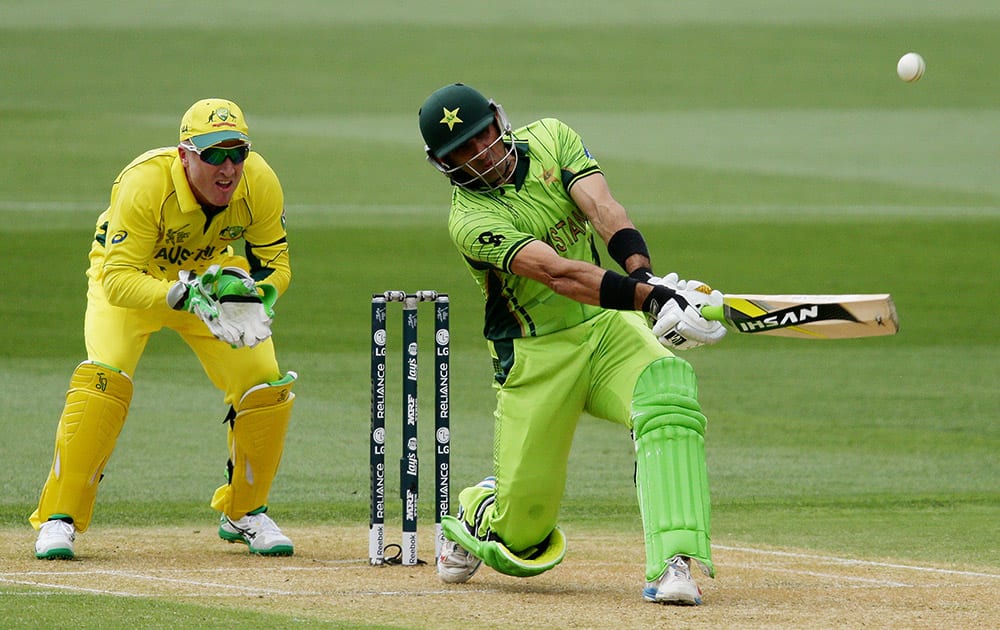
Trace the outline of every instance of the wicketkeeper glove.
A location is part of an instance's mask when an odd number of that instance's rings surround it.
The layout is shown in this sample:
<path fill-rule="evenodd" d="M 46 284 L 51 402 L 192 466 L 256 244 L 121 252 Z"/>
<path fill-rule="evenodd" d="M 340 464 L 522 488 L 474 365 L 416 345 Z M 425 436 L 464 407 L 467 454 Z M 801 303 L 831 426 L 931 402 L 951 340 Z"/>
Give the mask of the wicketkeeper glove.
<path fill-rule="evenodd" d="M 233 323 L 222 318 L 220 313 L 219 304 L 214 295 L 215 284 L 221 271 L 219 265 L 212 265 L 200 276 L 190 270 L 181 270 L 178 275 L 178 280 L 169 289 L 166 297 L 167 305 L 176 310 L 184 310 L 194 314 L 201 319 L 216 338 L 235 347 L 243 346 L 242 331 Z"/>
<path fill-rule="evenodd" d="M 726 335 L 726 329 L 721 323 L 707 320 L 701 315 L 701 307 L 707 304 L 715 306 L 723 305 L 723 296 L 720 292 L 699 281 L 693 280 L 679 280 L 676 273 L 672 273 L 662 278 L 651 277 L 647 282 L 654 285 L 654 289 L 643 306 L 653 321 L 652 332 L 663 345 L 669 348 L 685 350 L 716 343 Z"/>
<path fill-rule="evenodd" d="M 218 308 L 221 319 L 240 330 L 243 343 L 247 346 L 254 347 L 271 336 L 271 325 L 273 321 L 273 303 L 277 293 L 271 285 L 256 285 L 252 277 L 243 270 L 236 267 L 227 267 L 222 269 L 216 284 L 216 295 L 218 299 Z M 258 293 L 259 288 L 264 294 Z"/>

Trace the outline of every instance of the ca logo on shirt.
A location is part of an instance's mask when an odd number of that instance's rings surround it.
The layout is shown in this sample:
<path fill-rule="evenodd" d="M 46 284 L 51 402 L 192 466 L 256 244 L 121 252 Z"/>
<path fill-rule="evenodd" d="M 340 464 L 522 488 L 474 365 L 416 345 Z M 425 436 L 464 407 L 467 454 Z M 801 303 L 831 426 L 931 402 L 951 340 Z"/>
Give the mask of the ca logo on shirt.
<path fill-rule="evenodd" d="M 505 236 L 488 231 L 480 234 L 477 239 L 478 242 L 483 245 L 492 245 L 495 247 L 499 247 L 505 239 Z"/>

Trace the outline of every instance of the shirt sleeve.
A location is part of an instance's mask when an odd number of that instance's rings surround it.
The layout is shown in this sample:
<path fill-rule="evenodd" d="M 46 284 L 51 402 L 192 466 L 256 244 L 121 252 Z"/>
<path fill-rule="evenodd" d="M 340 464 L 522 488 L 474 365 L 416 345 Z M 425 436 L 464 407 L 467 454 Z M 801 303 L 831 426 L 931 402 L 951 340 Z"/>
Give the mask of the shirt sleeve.
<path fill-rule="evenodd" d="M 558 159 L 561 166 L 561 177 L 565 190 L 569 191 L 574 184 L 580 179 L 601 170 L 598 163 L 588 150 L 579 134 L 565 123 L 553 120 L 556 125 L 555 131 L 556 143 L 559 152 Z"/>
<path fill-rule="evenodd" d="M 151 276 L 147 272 L 158 238 L 160 225 L 159 210 L 163 192 L 155 188 L 157 181 L 162 181 L 152 166 L 140 165 L 122 172 L 114 188 L 110 205 L 106 213 L 107 227 L 103 276 L 103 286 L 109 302 L 115 306 L 142 309 L 164 304 L 171 282 Z"/>
<path fill-rule="evenodd" d="M 286 290 L 291 281 L 291 271 L 285 222 L 283 191 L 276 174 L 264 160 L 260 158 L 258 167 L 254 170 L 249 198 L 252 221 L 244 233 L 245 251 L 251 275 L 257 281 L 273 285 L 280 294 Z"/>
<path fill-rule="evenodd" d="M 510 264 L 518 252 L 536 237 L 532 235 L 518 230 L 512 224 L 495 215 L 482 210 L 453 211 L 449 226 L 452 239 L 461 253 L 471 265 L 480 268 L 492 268 L 511 274 Z"/>

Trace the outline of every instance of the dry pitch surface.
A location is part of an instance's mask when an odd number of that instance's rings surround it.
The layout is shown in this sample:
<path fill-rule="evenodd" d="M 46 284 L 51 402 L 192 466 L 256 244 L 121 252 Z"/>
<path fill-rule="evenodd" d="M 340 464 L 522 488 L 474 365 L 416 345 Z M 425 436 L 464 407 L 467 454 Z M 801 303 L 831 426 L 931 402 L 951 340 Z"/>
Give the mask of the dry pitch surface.
<path fill-rule="evenodd" d="M 96 527 L 77 538 L 77 561 L 36 561 L 31 551 L 33 531 L 6 530 L 0 540 L 0 594 L 18 592 L 19 596 L 76 593 L 150 597 L 283 614 L 301 622 L 310 620 L 368 622 L 408 628 L 702 628 L 829 628 L 836 627 L 925 628 L 930 627 L 991 628 L 1000 620 L 1000 574 L 997 570 L 903 562 L 884 559 L 844 559 L 796 550 L 753 549 L 716 543 L 717 579 L 700 578 L 706 601 L 701 607 L 667 607 L 641 601 L 642 540 L 567 531 L 570 547 L 563 565 L 538 577 L 519 580 L 482 568 L 467 585 L 442 585 L 431 565 L 370 567 L 367 563 L 367 528 L 284 528 L 297 544 L 294 558 L 250 557 L 243 546 L 220 542 L 212 529 L 151 529 L 144 537 L 135 531 Z M 421 536 L 421 556 L 430 558 L 431 540 Z"/>

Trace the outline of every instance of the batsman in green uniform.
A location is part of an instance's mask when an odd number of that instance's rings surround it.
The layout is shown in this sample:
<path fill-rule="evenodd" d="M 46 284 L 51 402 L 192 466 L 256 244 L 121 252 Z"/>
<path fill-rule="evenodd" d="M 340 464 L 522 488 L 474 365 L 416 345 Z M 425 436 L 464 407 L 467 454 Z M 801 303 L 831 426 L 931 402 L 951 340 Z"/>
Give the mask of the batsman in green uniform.
<path fill-rule="evenodd" d="M 699 282 L 654 276 L 646 243 L 608 187 L 600 167 L 573 128 L 549 117 L 513 131 L 501 106 L 461 83 L 442 87 L 425 99 L 418 116 L 429 162 L 453 183 L 449 233 L 485 297 L 485 335 L 494 361 L 496 394 L 493 471 L 485 480 L 460 492 L 458 516 L 444 518 L 446 542 L 438 559 L 438 576 L 448 583 L 466 582 L 483 562 L 501 573 L 525 578 L 549 570 L 562 561 L 567 543 L 557 524 L 572 439 L 582 412 L 623 425 L 633 433 L 636 456 L 636 484 L 645 535 L 646 558 L 644 600 L 670 604 L 700 604 L 701 592 L 691 575 L 692 563 L 713 576 L 709 533 L 710 509 L 704 445 L 705 419 L 698 404 L 695 374 L 689 364 L 670 351 L 718 342 L 726 329 L 701 317 L 700 306 L 721 303 L 722 295 Z M 595 233 L 627 275 L 601 268 Z"/>

